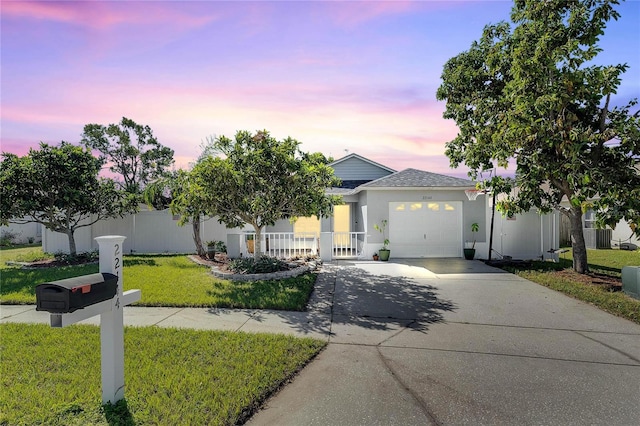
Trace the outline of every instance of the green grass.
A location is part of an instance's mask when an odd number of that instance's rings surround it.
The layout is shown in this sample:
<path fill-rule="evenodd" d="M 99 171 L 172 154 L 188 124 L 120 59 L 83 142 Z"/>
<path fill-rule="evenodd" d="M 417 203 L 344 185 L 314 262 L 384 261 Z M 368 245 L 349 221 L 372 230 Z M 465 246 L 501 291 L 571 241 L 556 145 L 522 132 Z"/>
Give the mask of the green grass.
<path fill-rule="evenodd" d="M 40 243 L 33 245 L 20 245 L 5 247 L 0 247 L 0 270 L 6 267 L 5 262 L 10 260 L 20 262 L 33 262 L 38 260 L 51 259 L 55 256 L 48 253 L 43 253 Z"/>
<path fill-rule="evenodd" d="M 640 265 L 640 250 L 633 251 L 621 250 L 614 250 L 588 250 L 587 258 L 589 267 L 592 272 L 600 273 L 614 276 L 621 277 L 621 269 L 625 266 Z M 566 256 L 569 261 L 572 261 L 572 251 L 569 251 Z M 571 262 L 568 267 L 572 267 Z"/>
<path fill-rule="evenodd" d="M 98 327 L 77 325 L 61 329 L 53 329 L 45 325 L 29 324 L 1 324 L 0 329 L 0 346 L 2 350 L 0 361 L 0 424 L 15 425 L 45 424 L 50 425 L 102 425 L 165 424 L 232 425 L 242 422 L 275 390 L 307 363 L 325 346 L 324 342 L 281 335 L 255 334 L 148 327 L 138 328 L 125 328 L 125 400 L 114 406 L 101 404 L 100 340 Z"/>
<path fill-rule="evenodd" d="M 611 286 L 586 283 L 585 277 L 574 272 L 572 268 L 572 252 L 564 254 L 565 259 L 561 259 L 560 263 L 542 262 L 534 262 L 530 268 L 518 268 L 510 267 L 506 269 L 524 278 L 588 303 L 610 313 L 630 320 L 640 324 L 640 300 L 631 297 L 619 291 L 611 291 Z M 608 275 L 619 279 L 621 275 L 622 266 L 640 265 L 640 251 L 633 252 L 618 250 L 588 250 L 588 264 L 592 273 Z"/>
<path fill-rule="evenodd" d="M 42 252 L 41 248 L 34 246 L 28 247 L 3 247 L 0 251 L 0 303 L 25 304 L 35 304 L 35 286 L 40 283 L 68 278 L 98 272 L 98 265 L 71 266 L 56 268 L 23 269 L 18 266 L 11 266 L 6 264 L 7 261 L 28 262 L 50 258 L 54 256 Z"/>
<path fill-rule="evenodd" d="M 149 306 L 203 307 L 221 307 L 255 309 L 300 310 L 304 309 L 313 288 L 317 275 L 309 273 L 295 278 L 277 281 L 235 282 L 216 278 L 211 275 L 209 268 L 193 263 L 185 255 L 135 255 L 125 256 L 123 270 L 124 290 L 141 289 L 143 298 L 136 305 Z M 6 266 L 5 261 L 30 254 L 2 250 L 2 266 L 0 266 L 0 303 L 9 304 L 35 304 L 35 286 L 40 283 L 92 273 L 98 272 L 98 265 L 90 265 L 40 269 L 24 269 Z"/>

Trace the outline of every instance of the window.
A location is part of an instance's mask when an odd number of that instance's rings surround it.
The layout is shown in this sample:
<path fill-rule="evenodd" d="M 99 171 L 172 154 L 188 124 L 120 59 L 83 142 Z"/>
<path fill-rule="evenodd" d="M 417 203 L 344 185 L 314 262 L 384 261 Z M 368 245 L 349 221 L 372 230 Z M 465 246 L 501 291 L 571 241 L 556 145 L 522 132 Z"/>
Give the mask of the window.
<path fill-rule="evenodd" d="M 584 228 L 587 229 L 596 228 L 596 218 L 595 211 L 591 209 L 589 209 L 585 212 L 584 217 Z"/>
<path fill-rule="evenodd" d="M 320 219 L 314 216 L 312 217 L 302 217 L 298 218 L 294 224 L 293 230 L 294 234 L 306 234 L 304 235 L 312 234 L 318 236 L 320 232 Z"/>

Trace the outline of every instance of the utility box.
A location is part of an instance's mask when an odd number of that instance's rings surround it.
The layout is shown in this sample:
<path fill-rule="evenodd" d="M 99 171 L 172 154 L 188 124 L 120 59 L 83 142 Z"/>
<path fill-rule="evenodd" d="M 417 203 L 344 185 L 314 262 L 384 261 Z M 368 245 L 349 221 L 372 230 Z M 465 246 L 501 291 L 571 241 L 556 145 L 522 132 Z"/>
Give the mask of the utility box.
<path fill-rule="evenodd" d="M 88 306 L 113 298 L 117 292 L 118 277 L 110 273 L 98 273 L 40 284 L 36 286 L 36 311 L 46 311 L 52 313 L 70 313 Z"/>
<path fill-rule="evenodd" d="M 625 293 L 635 298 L 640 299 L 640 266 L 627 266 L 622 268 L 622 288 Z"/>

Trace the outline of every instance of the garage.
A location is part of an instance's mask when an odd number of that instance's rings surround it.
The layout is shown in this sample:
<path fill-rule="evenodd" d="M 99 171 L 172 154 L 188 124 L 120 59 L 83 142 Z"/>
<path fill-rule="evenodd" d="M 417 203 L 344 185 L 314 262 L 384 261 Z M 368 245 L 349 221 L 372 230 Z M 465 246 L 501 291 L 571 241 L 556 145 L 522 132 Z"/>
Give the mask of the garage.
<path fill-rule="evenodd" d="M 393 257 L 404 258 L 443 257 L 462 257 L 462 201 L 428 201 L 424 202 L 389 202 L 389 239 Z"/>

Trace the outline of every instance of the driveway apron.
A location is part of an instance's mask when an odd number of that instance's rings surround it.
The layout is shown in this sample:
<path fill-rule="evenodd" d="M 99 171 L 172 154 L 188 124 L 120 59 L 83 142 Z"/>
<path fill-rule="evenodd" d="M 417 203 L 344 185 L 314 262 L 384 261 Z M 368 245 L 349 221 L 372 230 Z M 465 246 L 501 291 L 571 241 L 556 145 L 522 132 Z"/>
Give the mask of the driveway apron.
<path fill-rule="evenodd" d="M 605 313 L 596 308 L 479 262 L 456 259 L 430 259 L 393 262 L 344 262 L 326 265 L 320 279 L 333 290 L 329 346 L 293 382 L 279 392 L 248 423 L 255 425 L 302 425 L 553 424 L 594 424 L 623 425 L 640 424 L 640 326 Z"/>

